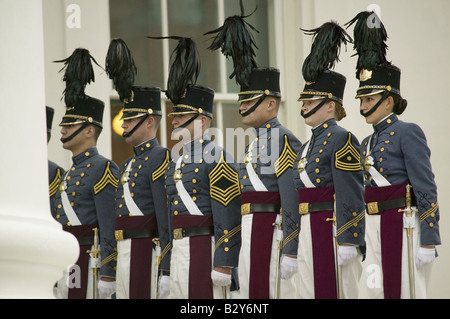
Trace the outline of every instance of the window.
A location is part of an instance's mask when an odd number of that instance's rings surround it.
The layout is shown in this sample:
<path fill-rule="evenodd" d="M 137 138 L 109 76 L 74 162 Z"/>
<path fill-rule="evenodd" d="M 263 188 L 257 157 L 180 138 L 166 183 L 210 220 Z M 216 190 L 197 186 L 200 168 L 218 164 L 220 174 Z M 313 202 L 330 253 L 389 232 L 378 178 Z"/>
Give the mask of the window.
<path fill-rule="evenodd" d="M 165 89 L 170 65 L 170 55 L 177 43 L 173 40 L 156 40 L 145 38 L 149 36 L 164 36 L 173 35 L 191 37 L 196 43 L 199 51 L 201 62 L 201 70 L 197 83 L 215 89 L 214 119 L 211 125 L 224 133 L 222 137 L 216 138 L 216 143 L 223 146 L 227 145 L 225 138 L 225 128 L 232 128 L 243 127 L 238 112 L 237 95 L 239 88 L 234 79 L 229 79 L 233 67 L 232 61 L 228 60 L 218 51 L 210 51 L 206 49 L 211 42 L 211 36 L 203 36 L 205 32 L 212 30 L 223 24 L 226 17 L 240 13 L 239 1 L 221 0 L 135 0 L 129 1 L 109 0 L 110 12 L 111 38 L 122 38 L 128 45 L 133 55 L 138 71 L 135 85 L 148 86 L 156 86 Z M 258 66 L 269 66 L 269 59 L 268 0 L 245 0 L 245 15 L 253 12 L 257 6 L 257 11 L 246 20 L 257 29 L 260 33 L 253 32 L 258 49 L 256 53 Z M 161 144 L 170 148 L 178 142 L 170 139 L 171 126 L 170 119 L 165 116 L 171 110 L 171 104 L 162 92 L 163 117 L 158 138 Z M 119 135 L 113 133 L 112 144 L 113 158 L 117 163 L 121 163 L 132 154 L 131 147 L 127 145 Z M 111 115 L 113 119 L 120 111 L 122 106 L 115 91 L 111 91 Z M 238 143 L 234 149 L 228 149 L 237 159 L 241 156 L 243 150 Z"/>

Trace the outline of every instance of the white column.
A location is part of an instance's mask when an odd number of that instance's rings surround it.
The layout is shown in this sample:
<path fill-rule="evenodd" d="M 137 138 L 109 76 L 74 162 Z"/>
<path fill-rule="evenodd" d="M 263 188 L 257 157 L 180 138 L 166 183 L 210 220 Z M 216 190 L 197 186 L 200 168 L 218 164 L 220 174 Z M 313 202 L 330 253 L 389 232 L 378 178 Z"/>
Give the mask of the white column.
<path fill-rule="evenodd" d="M 62 226 L 51 217 L 49 205 L 45 105 L 44 47 L 42 9 L 42 0 L 0 0 L 0 33 L 3 48 L 0 52 L 0 89 L 2 93 L 0 136 L 1 154 L 0 159 L 3 175 L 0 191 L 0 298 L 53 298 L 53 285 L 62 275 L 63 271 L 77 260 L 79 250 L 76 238 L 62 230 Z"/>

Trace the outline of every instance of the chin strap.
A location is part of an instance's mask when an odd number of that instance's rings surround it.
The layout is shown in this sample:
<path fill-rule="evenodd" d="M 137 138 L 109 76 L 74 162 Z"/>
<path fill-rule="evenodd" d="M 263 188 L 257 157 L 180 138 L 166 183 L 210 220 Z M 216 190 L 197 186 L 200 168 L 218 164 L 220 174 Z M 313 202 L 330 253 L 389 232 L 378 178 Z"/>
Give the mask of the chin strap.
<path fill-rule="evenodd" d="M 141 120 L 139 122 L 131 131 L 127 133 L 123 133 L 122 136 L 122 137 L 127 138 L 131 136 L 147 118 L 148 117 L 148 113 L 147 115 L 143 116 Z"/>
<path fill-rule="evenodd" d="M 194 116 L 184 123 L 178 127 L 176 128 L 172 128 L 172 132 L 175 132 L 182 129 L 186 127 L 196 119 L 200 114 L 201 113 L 196 113 L 198 114 L 194 114 Z"/>
<path fill-rule="evenodd" d="M 364 111 L 360 110 L 360 114 L 364 117 L 367 117 L 374 113 L 385 99 L 387 98 L 390 92 L 387 90 L 385 90 L 381 98 L 374 107 L 367 112 L 368 113 L 364 113 L 362 112 Z"/>
<path fill-rule="evenodd" d="M 264 92 L 263 94 L 259 99 L 250 109 L 243 113 L 242 114 L 240 110 L 239 109 L 239 113 L 242 117 L 246 117 L 247 116 L 256 110 L 256 109 L 263 101 L 266 97 L 267 96 Z"/>
<path fill-rule="evenodd" d="M 330 99 L 328 98 L 329 97 L 325 98 L 312 110 L 306 114 L 304 114 L 303 110 L 301 110 L 300 115 L 305 119 L 309 117 L 318 111 L 323 105 L 327 103 Z"/>
<path fill-rule="evenodd" d="M 86 122 L 84 122 L 78 130 L 76 130 L 73 134 L 66 138 L 61 138 L 60 140 L 63 144 L 68 142 L 74 138 L 77 135 L 85 128 L 92 123 Z"/>

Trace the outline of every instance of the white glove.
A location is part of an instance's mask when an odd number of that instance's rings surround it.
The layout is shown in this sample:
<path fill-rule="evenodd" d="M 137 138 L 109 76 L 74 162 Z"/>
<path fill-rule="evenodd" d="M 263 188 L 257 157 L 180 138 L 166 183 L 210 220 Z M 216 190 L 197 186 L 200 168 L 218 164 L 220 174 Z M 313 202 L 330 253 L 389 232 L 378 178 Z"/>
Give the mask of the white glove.
<path fill-rule="evenodd" d="M 160 278 L 159 282 L 158 291 L 158 298 L 164 298 L 168 296 L 170 292 L 170 276 L 164 275 L 163 274 Z"/>
<path fill-rule="evenodd" d="M 356 246 L 348 246 L 340 245 L 338 248 L 338 265 L 340 266 L 345 265 L 351 261 L 351 260 L 357 256 L 357 250 Z"/>
<path fill-rule="evenodd" d="M 280 275 L 281 279 L 290 279 L 296 272 L 297 274 L 297 259 L 295 258 L 284 255 L 282 255 L 280 266 Z"/>
<path fill-rule="evenodd" d="M 419 269 L 428 264 L 434 261 L 435 257 L 435 248 L 428 248 L 420 247 L 417 252 L 415 261 L 417 269 Z"/>
<path fill-rule="evenodd" d="M 211 274 L 211 278 L 212 280 L 214 285 L 219 286 L 226 286 L 231 285 L 231 274 L 226 274 L 221 272 L 215 271 L 217 270 L 212 270 Z"/>
<path fill-rule="evenodd" d="M 105 281 L 100 279 L 98 282 L 98 293 L 99 299 L 111 299 L 112 294 L 116 291 L 116 282 L 114 281 Z"/>

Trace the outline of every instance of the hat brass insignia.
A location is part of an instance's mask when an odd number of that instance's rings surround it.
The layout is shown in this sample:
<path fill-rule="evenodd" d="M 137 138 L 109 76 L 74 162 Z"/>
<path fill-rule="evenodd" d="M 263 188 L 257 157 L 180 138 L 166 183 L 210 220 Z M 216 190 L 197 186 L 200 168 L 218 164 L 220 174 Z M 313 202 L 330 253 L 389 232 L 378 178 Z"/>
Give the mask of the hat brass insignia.
<path fill-rule="evenodd" d="M 364 82 L 365 81 L 366 81 L 372 78 L 372 71 L 366 69 L 362 69 L 360 72 L 359 76 L 359 80 Z"/>

